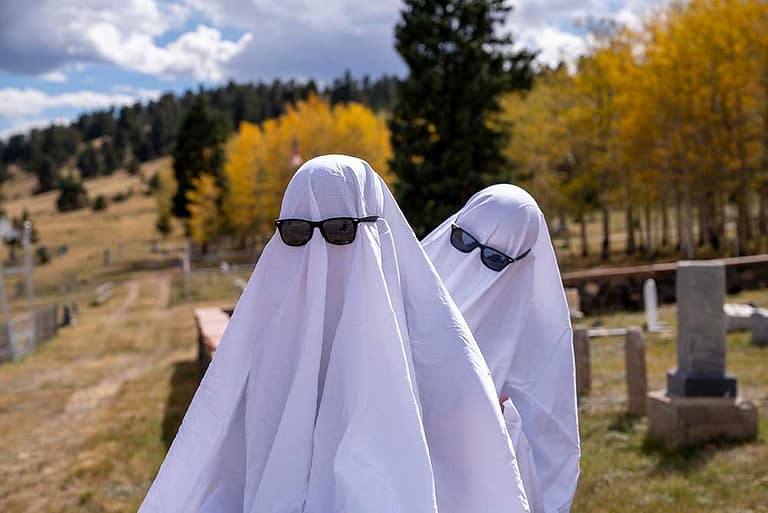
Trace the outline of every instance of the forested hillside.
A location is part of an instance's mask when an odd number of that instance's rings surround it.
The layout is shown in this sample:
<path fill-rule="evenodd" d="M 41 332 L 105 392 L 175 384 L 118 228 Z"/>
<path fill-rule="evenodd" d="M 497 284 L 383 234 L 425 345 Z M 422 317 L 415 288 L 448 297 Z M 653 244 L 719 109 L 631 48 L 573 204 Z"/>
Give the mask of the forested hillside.
<path fill-rule="evenodd" d="M 15 164 L 24 170 L 36 174 L 38 193 L 56 188 L 61 178 L 76 172 L 81 178 L 107 175 L 124 166 L 131 170 L 137 169 L 139 163 L 170 154 L 174 146 L 178 129 L 185 113 L 199 96 L 205 96 L 213 109 L 223 116 L 229 131 L 236 130 L 242 121 L 257 123 L 282 115 L 286 107 L 315 93 L 328 97 L 332 104 L 349 101 L 361 102 L 376 111 L 391 109 L 396 81 L 394 77 L 384 76 L 376 80 L 365 77 L 359 81 L 348 73 L 323 88 L 311 80 L 305 82 L 293 80 L 239 84 L 231 82 L 222 87 L 189 91 L 182 95 L 167 93 L 154 101 L 83 114 L 68 126 L 56 125 L 13 136 L 6 141 L 0 141 L 0 181 L 7 179 L 8 164 Z"/>

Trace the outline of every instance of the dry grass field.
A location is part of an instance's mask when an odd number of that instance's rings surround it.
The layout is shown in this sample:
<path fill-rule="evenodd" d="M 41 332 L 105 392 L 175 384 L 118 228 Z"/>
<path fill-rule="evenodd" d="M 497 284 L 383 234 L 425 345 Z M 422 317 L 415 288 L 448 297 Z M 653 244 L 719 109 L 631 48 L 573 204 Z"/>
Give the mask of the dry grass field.
<path fill-rule="evenodd" d="M 234 304 L 238 294 L 231 281 L 248 273 L 195 275 L 190 296 L 185 303 L 177 263 L 182 241 L 179 229 L 152 254 L 148 249 L 154 233 L 154 199 L 143 194 L 145 186 L 138 178 L 121 173 L 88 184 L 91 197 L 134 189 L 132 197 L 101 212 L 86 210 L 64 214 L 54 213 L 55 194 L 26 197 L 20 184 L 17 198 L 6 189 L 5 210 L 15 216 L 26 207 L 38 227 L 41 243 L 53 248 L 66 243 L 69 252 L 36 269 L 39 302 L 58 300 L 62 285 L 74 282 L 73 295 L 82 308 L 76 324 L 66 328 L 23 361 L 0 366 L 0 513 L 135 512 L 159 465 L 197 384 L 196 339 L 192 310 L 199 304 Z M 768 512 L 768 350 L 751 346 L 745 334 L 729 336 L 728 368 L 739 378 L 742 394 L 760 404 L 761 432 L 757 440 L 744 444 L 708 446 L 679 453 L 667 453 L 645 441 L 645 421 L 626 418 L 622 340 L 611 337 L 592 341 L 593 393 L 579 404 L 583 456 L 581 477 L 573 512 L 747 513 Z M 673 335 L 648 336 L 648 369 L 651 388 L 662 388 L 666 369 L 675 364 L 675 344 Z M 624 313 L 583 320 L 587 325 L 599 320 L 606 326 L 641 325 L 641 313 Z M 94 286 L 107 279 L 115 282 L 115 296 L 102 306 L 89 305 Z M 768 307 L 768 290 L 748 292 L 738 297 Z M 674 327 L 675 307 L 663 306 L 660 317 Z M 103 265 L 103 249 L 110 248 L 113 262 Z"/>

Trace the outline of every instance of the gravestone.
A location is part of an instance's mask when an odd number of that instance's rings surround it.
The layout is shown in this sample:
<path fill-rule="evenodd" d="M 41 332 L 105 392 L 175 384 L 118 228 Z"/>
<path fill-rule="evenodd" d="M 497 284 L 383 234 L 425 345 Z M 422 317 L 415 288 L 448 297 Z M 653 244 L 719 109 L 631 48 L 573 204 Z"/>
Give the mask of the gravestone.
<path fill-rule="evenodd" d="M 760 347 L 768 347 L 768 316 L 764 309 L 756 309 L 752 316 L 751 340 L 753 345 Z"/>
<path fill-rule="evenodd" d="M 655 279 L 646 279 L 643 285 L 643 294 L 646 323 L 646 329 L 650 332 L 657 332 L 661 330 L 658 319 L 658 297 Z"/>
<path fill-rule="evenodd" d="M 726 331 L 729 333 L 739 331 L 751 331 L 752 327 L 752 319 L 753 313 L 757 310 L 753 305 L 747 304 L 742 304 L 726 303 L 724 306 L 724 310 L 726 317 Z"/>
<path fill-rule="evenodd" d="M 735 378 L 725 374 L 726 340 L 726 318 L 723 308 L 725 293 L 725 267 L 721 261 L 684 261 L 679 263 L 677 274 L 676 292 L 678 317 L 678 345 L 677 349 L 678 367 L 668 373 L 668 395 L 684 396 L 733 397 L 737 396 L 737 382 Z"/>
<path fill-rule="evenodd" d="M 757 435 L 758 418 L 756 405 L 737 396 L 737 379 L 725 372 L 726 352 L 726 317 L 723 308 L 725 293 L 725 267 L 721 261 L 683 261 L 678 263 L 677 278 L 678 344 L 678 367 L 667 374 L 667 390 L 648 393 L 648 438 L 660 442 L 670 450 L 717 440 L 741 440 L 753 438 Z"/>
<path fill-rule="evenodd" d="M 625 338 L 625 358 L 626 380 L 628 395 L 628 413 L 633 416 L 646 416 L 647 390 L 646 351 L 644 338 L 642 330 L 636 327 L 630 327 L 627 331 Z"/>
<path fill-rule="evenodd" d="M 584 396 L 589 395 L 591 388 L 591 365 L 589 339 L 588 330 L 581 328 L 575 328 L 573 334 L 573 340 L 575 367 L 577 396 Z"/>

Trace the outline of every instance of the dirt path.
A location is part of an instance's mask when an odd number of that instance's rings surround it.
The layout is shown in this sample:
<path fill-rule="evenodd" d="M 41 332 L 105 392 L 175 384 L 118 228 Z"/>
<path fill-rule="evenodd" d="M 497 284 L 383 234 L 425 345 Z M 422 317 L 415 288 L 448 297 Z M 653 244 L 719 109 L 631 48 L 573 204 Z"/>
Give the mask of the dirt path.
<path fill-rule="evenodd" d="M 84 311 L 75 326 L 63 329 L 55 339 L 24 361 L 0 369 L 0 503 L 0 511 L 7 513 L 18 511 L 74 511 L 71 506 L 87 501 L 93 491 L 67 493 L 74 466 L 95 447 L 93 440 L 99 440 L 116 427 L 113 410 L 126 386 L 144 381 L 148 375 L 168 374 L 176 362 L 190 358 L 192 343 L 185 343 L 182 350 L 174 341 L 173 312 L 168 308 L 170 295 L 170 275 L 159 273 L 125 282 L 115 288 L 115 299 L 101 306 Z M 53 485 L 63 492 L 59 504 L 52 495 Z"/>

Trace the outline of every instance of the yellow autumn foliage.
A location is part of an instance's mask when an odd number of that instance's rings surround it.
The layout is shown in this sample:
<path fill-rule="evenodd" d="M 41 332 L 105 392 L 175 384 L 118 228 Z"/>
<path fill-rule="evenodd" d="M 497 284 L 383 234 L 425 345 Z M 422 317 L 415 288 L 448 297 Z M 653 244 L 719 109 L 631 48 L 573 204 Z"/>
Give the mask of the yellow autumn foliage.
<path fill-rule="evenodd" d="M 507 155 L 519 165 L 519 175 L 544 204 L 582 221 L 589 211 L 599 212 L 603 220 L 603 257 L 610 251 L 611 211 L 621 209 L 627 254 L 641 248 L 649 254 L 660 245 L 671 245 L 673 231 L 683 257 L 693 258 L 699 247 L 707 243 L 714 252 L 732 246 L 724 240 L 730 237 L 729 220 L 735 210 L 735 245 L 737 254 L 768 248 L 768 26 L 768 4 L 763 0 L 691 0 L 671 2 L 665 9 L 652 12 L 637 29 L 599 23 L 591 28 L 587 52 L 569 74 L 564 68 L 541 72 L 531 92 L 507 96 L 501 119 L 512 127 Z"/>
<path fill-rule="evenodd" d="M 193 188 L 187 192 L 188 208 L 190 215 L 188 222 L 190 236 L 196 243 L 205 244 L 213 240 L 219 233 L 221 225 L 218 202 L 221 192 L 214 177 L 206 172 L 192 180 Z"/>
<path fill-rule="evenodd" d="M 301 162 L 322 154 L 336 153 L 347 154 L 364 159 L 387 181 L 391 180 L 388 164 L 391 154 L 388 128 L 385 119 L 363 105 L 356 103 L 332 105 L 325 99 L 312 94 L 308 99 L 287 107 L 286 112 L 278 118 L 266 121 L 259 126 L 246 122 L 241 123 L 239 131 L 228 143 L 225 176 L 227 188 L 223 204 L 228 223 L 238 237 L 246 239 L 258 234 L 264 234 L 273 231 L 273 221 L 278 217 L 282 195 L 291 177 Z"/>

